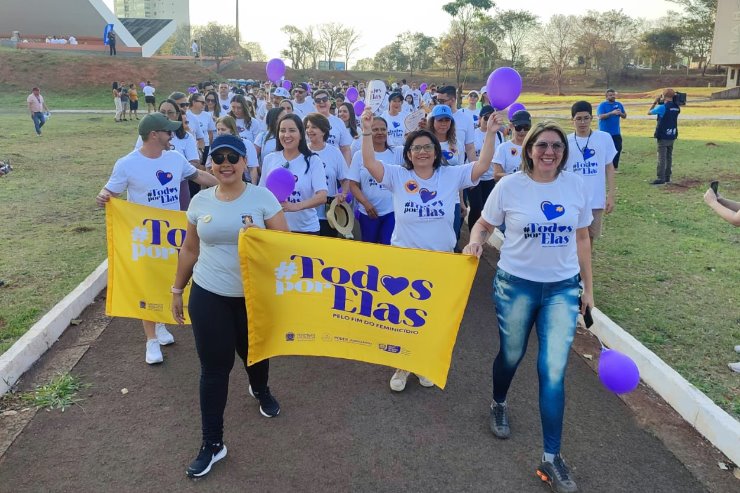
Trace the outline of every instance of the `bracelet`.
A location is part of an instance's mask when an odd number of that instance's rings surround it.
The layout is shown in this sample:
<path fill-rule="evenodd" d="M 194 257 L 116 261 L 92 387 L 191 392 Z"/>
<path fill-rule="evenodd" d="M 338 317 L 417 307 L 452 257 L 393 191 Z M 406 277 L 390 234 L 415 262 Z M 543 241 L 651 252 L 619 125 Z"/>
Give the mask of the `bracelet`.
<path fill-rule="evenodd" d="M 174 294 L 183 294 L 184 292 L 184 288 L 182 289 L 175 288 L 173 285 L 171 288 L 171 293 Z"/>
<path fill-rule="evenodd" d="M 372 132 L 368 133 L 364 133 L 363 131 L 362 135 L 365 136 L 371 136 L 372 134 Z"/>

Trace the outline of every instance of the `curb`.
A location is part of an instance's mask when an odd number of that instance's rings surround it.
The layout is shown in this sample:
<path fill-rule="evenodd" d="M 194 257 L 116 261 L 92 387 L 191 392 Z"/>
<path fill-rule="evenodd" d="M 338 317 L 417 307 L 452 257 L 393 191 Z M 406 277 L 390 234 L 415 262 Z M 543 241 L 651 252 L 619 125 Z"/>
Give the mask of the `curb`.
<path fill-rule="evenodd" d="M 618 350 L 633 359 L 639 368 L 641 379 L 654 390 L 668 403 L 690 424 L 732 461 L 736 464 L 740 464 L 740 423 L 723 410 L 656 355 L 595 307 L 592 311 L 594 323 L 590 330 L 609 348 Z"/>
<path fill-rule="evenodd" d="M 10 349 L 0 356 L 0 397 L 13 387 L 17 381 L 57 340 L 69 325 L 71 320 L 78 316 L 95 298 L 107 286 L 108 261 L 106 258 L 89 276 L 30 328 Z"/>
<path fill-rule="evenodd" d="M 740 423 L 721 408 L 656 355 L 597 308 L 593 308 L 592 313 L 594 324 L 589 330 L 600 339 L 602 343 L 612 349 L 618 350 L 633 359 L 637 365 L 643 382 L 652 388 L 692 426 L 732 461 L 736 464 L 740 464 Z M 496 228 L 488 240 L 488 244 L 499 250 L 503 242 L 503 234 Z"/>

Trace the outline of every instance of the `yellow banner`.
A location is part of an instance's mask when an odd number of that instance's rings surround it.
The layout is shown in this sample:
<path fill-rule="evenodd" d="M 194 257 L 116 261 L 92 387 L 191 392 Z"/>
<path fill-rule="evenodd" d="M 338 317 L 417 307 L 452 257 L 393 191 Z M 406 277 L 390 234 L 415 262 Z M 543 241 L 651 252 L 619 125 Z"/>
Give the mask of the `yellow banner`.
<path fill-rule="evenodd" d="M 171 311 L 171 287 L 175 277 L 179 249 L 184 241 L 187 225 L 187 220 L 184 212 L 159 209 L 131 203 L 118 199 L 111 199 L 106 206 L 106 222 L 108 253 L 108 280 L 106 306 L 106 314 L 110 316 L 130 317 L 145 320 L 175 324 Z M 185 304 L 189 298 L 189 285 L 183 296 Z"/>
<path fill-rule="evenodd" d="M 400 368 L 425 376 L 441 388 L 445 387 L 455 341 L 479 260 L 472 256 L 391 247 L 374 244 L 250 228 L 239 236 L 239 251 L 248 312 L 249 364 L 278 355 L 306 355 L 345 358 Z"/>

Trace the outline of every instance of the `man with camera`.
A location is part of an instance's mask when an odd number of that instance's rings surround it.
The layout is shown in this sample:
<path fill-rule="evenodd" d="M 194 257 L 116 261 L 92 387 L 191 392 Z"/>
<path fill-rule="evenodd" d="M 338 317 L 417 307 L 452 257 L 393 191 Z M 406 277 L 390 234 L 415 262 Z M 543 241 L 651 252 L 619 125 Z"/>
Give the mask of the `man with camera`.
<path fill-rule="evenodd" d="M 678 117 L 680 112 L 680 108 L 676 100 L 676 92 L 671 88 L 667 88 L 662 91 L 662 96 L 658 98 L 653 102 L 648 115 L 657 115 L 657 123 L 654 135 L 657 141 L 657 152 L 658 156 L 657 171 L 657 178 L 650 183 L 653 185 L 660 185 L 671 182 L 673 145 L 678 136 Z"/>

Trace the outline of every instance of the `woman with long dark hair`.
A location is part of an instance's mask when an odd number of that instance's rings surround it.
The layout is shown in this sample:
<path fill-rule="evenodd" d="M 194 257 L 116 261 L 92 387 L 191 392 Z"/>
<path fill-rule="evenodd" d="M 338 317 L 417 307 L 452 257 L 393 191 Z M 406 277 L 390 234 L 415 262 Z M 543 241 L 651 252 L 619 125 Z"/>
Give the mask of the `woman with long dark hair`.
<path fill-rule="evenodd" d="M 219 102 L 218 93 L 214 91 L 208 91 L 205 96 L 206 106 L 206 110 L 211 114 L 214 121 L 218 119 L 221 115 L 221 108 Z"/>
<path fill-rule="evenodd" d="M 323 163 L 319 157 L 309 149 L 306 139 L 305 129 L 300 117 L 294 114 L 286 114 L 278 121 L 278 139 L 275 151 L 264 158 L 260 186 L 266 186 L 267 177 L 275 169 L 281 167 L 288 169 L 294 176 L 295 182 L 295 187 L 290 197 L 281 204 L 285 212 L 290 231 L 318 235 L 320 230 L 320 226 L 316 207 L 326 203 L 327 192 L 326 177 Z"/>
<path fill-rule="evenodd" d="M 337 110 L 337 117 L 344 122 L 353 140 L 350 149 L 353 156 L 356 152 L 360 150 L 362 141 L 359 137 L 358 124 L 354 108 L 351 103 L 345 102 L 340 105 Z"/>
<path fill-rule="evenodd" d="M 260 121 L 254 117 L 253 111 L 250 111 L 251 102 L 248 102 L 244 96 L 240 95 L 235 95 L 231 100 L 231 108 L 229 114 L 235 119 L 240 136 L 249 140 L 254 143 L 256 136 L 264 129 Z"/>

